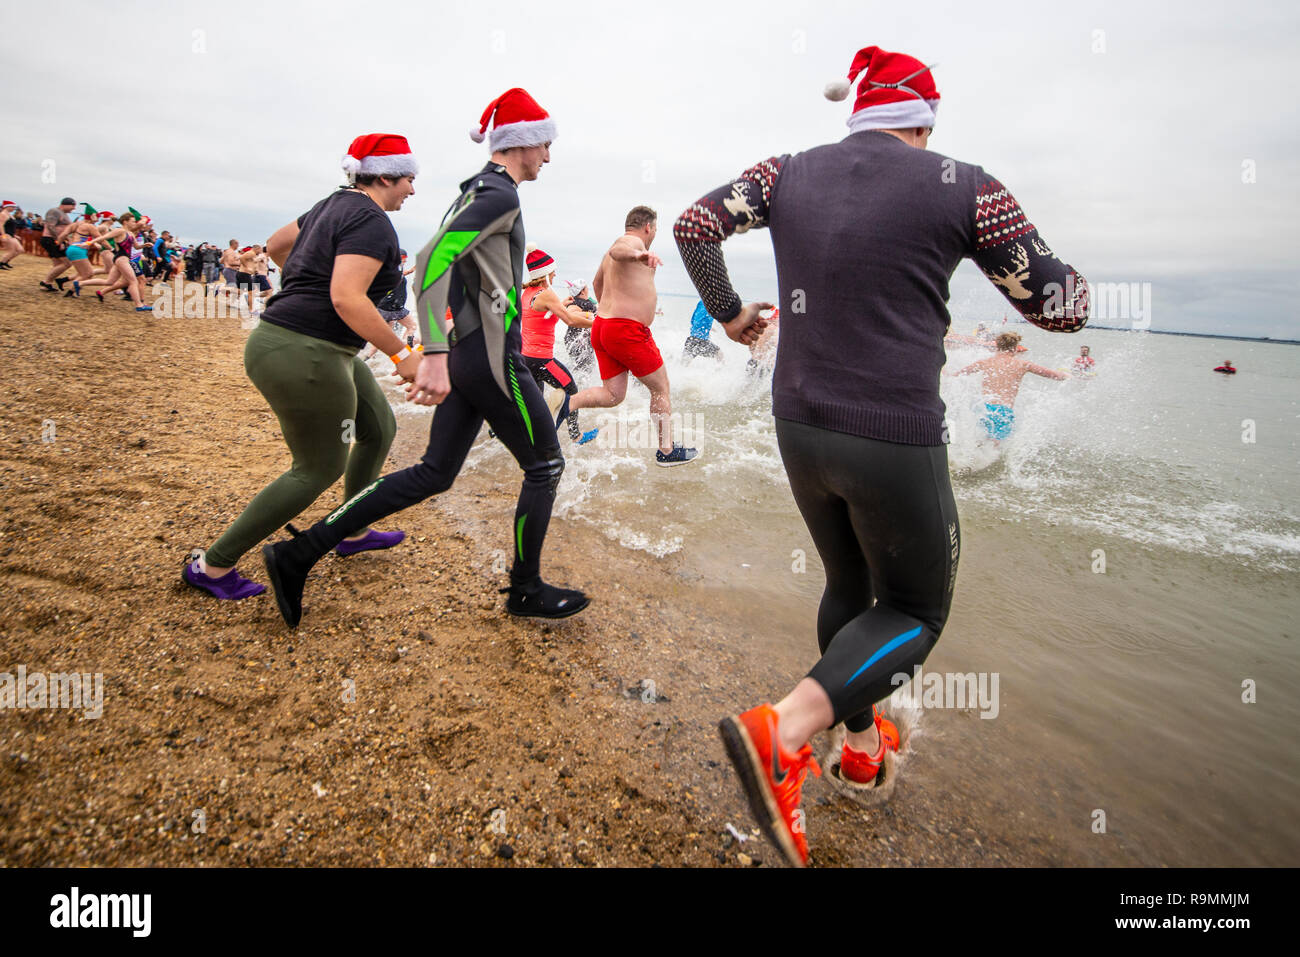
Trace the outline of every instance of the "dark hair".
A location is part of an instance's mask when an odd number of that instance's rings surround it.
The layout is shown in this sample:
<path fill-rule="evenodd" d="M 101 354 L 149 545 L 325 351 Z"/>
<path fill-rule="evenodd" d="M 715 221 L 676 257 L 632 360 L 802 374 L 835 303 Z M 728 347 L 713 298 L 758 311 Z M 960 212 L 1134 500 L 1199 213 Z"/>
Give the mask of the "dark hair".
<path fill-rule="evenodd" d="M 630 230 L 639 229 L 657 221 L 657 213 L 647 206 L 639 205 L 630 210 L 625 220 L 625 229 Z"/>
<path fill-rule="evenodd" d="M 371 174 L 357 173 L 354 178 L 354 184 L 360 186 L 367 186 L 372 185 L 382 180 L 386 180 L 393 183 L 412 174 L 393 175 L 385 174 Z"/>

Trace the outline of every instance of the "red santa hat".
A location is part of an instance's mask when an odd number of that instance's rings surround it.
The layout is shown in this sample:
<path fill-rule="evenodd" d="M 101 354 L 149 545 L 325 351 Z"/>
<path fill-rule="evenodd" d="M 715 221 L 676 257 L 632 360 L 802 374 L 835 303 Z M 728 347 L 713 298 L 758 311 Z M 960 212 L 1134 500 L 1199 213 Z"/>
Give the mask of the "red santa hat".
<path fill-rule="evenodd" d="M 512 88 L 490 103 L 482 115 L 478 130 L 470 130 L 470 138 L 477 143 L 482 143 L 487 137 L 492 152 L 509 148 L 535 146 L 555 141 L 557 134 L 555 123 L 546 111 L 523 88 Z M 491 132 L 487 133 L 490 124 Z"/>
<path fill-rule="evenodd" d="M 17 204 L 14 202 L 9 200 L 5 200 L 2 202 L 0 202 L 0 208 L 5 208 L 16 207 Z"/>
<path fill-rule="evenodd" d="M 934 126 L 940 98 L 929 66 L 906 54 L 888 52 L 871 45 L 857 53 L 845 80 L 834 81 L 826 86 L 824 94 L 828 99 L 839 101 L 845 99 L 854 82 L 858 84 L 858 93 L 853 112 L 846 124 L 855 132 L 873 129 L 907 129 Z"/>
<path fill-rule="evenodd" d="M 555 270 L 555 262 L 553 258 L 542 250 L 535 248 L 527 253 L 526 260 L 527 281 L 532 282 L 549 274 Z"/>
<path fill-rule="evenodd" d="M 114 220 L 117 218 L 115 214 L 110 211 L 100 211 L 97 217 L 101 220 Z"/>
<path fill-rule="evenodd" d="M 417 175 L 419 167 L 406 138 L 395 134 L 368 134 L 355 138 L 340 163 L 351 184 L 358 174 L 398 178 Z"/>

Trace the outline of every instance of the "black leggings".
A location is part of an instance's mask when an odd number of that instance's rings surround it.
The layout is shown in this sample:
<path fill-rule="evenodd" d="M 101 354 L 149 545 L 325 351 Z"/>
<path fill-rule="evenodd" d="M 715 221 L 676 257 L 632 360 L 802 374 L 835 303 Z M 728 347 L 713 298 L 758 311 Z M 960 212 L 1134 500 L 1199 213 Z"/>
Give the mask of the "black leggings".
<path fill-rule="evenodd" d="M 777 419 L 775 432 L 792 491 L 825 568 L 826 584 L 818 614 L 817 631 L 822 657 L 809 673 L 829 695 L 836 720 L 855 733 L 872 726 L 872 706 L 896 690 L 895 674 L 911 678 L 914 666 L 924 661 L 939 638 L 951 606 L 960 546 L 958 517 L 949 479 L 946 446 L 913 446 L 874 440 Z"/>
<path fill-rule="evenodd" d="M 540 389 L 544 384 L 548 384 L 573 396 L 579 391 L 571 373 L 564 365 L 554 358 L 542 358 L 523 356 L 523 361 Z"/>
<path fill-rule="evenodd" d="M 550 518 L 555 492 L 564 467 L 554 425 L 541 394 L 517 350 L 509 352 L 507 376 L 514 395 L 503 394 L 492 375 L 481 329 L 459 340 L 447 359 L 452 389 L 433 415 L 427 450 L 418 464 L 380 478 L 306 533 L 315 552 L 322 555 L 348 536 L 394 513 L 451 488 L 485 419 L 525 472 L 512 530 L 514 560 L 510 579 L 515 585 L 528 584 L 540 579 L 540 554 Z"/>

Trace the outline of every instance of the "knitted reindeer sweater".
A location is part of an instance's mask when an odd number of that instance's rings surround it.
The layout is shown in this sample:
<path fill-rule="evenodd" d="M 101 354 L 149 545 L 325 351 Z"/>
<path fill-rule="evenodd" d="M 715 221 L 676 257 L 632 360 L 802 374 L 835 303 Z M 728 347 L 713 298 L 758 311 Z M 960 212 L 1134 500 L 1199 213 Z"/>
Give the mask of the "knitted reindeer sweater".
<path fill-rule="evenodd" d="M 1027 320 L 1049 331 L 1075 332 L 1088 318 L 1088 288 L 1083 278 L 1054 255 L 1006 188 L 981 168 L 906 144 L 891 134 L 874 130 L 852 134 L 840 142 L 762 161 L 691 205 L 676 221 L 674 234 L 685 265 L 709 313 L 723 323 L 735 317 L 742 306 L 726 271 L 720 243 L 733 233 L 764 226 L 771 229 L 776 261 L 781 321 L 773 383 L 773 413 L 776 417 L 865 437 L 906 444 L 935 445 L 946 442 L 938 378 L 945 359 L 943 338 L 949 326 L 948 281 L 962 258 L 970 257 Z"/>

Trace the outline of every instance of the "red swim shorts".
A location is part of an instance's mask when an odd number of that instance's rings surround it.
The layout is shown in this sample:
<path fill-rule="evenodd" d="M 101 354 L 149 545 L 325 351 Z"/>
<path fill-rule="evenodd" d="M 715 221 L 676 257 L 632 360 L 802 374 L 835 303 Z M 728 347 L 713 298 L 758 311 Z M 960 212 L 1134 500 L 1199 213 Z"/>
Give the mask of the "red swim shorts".
<path fill-rule="evenodd" d="M 654 372 L 663 365 L 663 360 L 648 326 L 636 320 L 621 318 L 597 316 L 591 329 L 591 341 L 598 363 L 601 380 L 613 379 L 627 370 L 639 379 Z"/>

